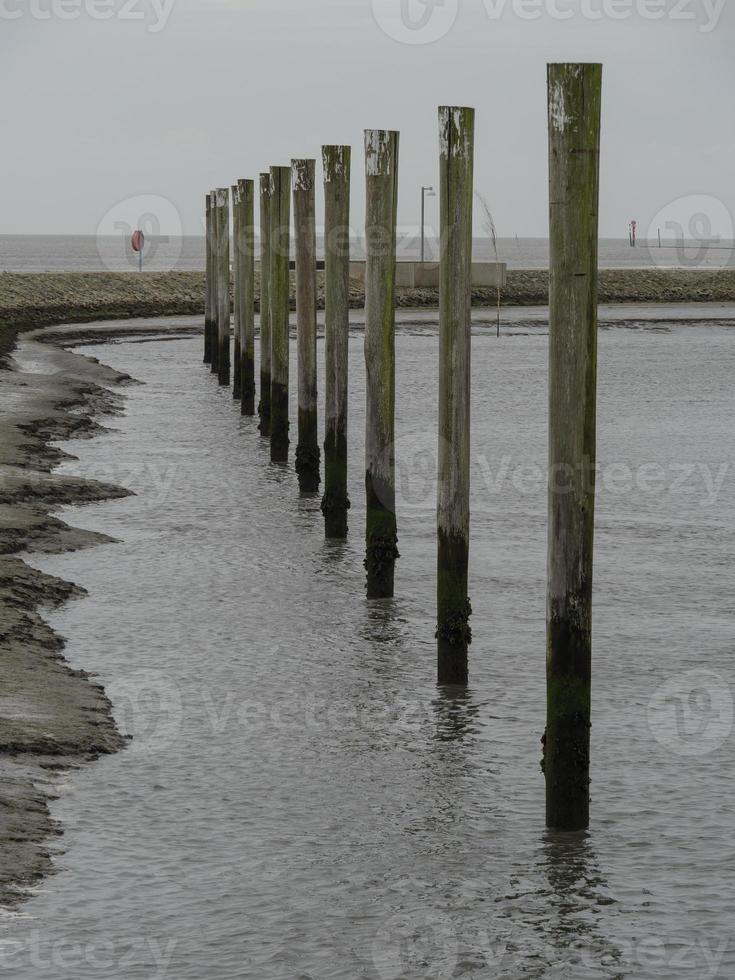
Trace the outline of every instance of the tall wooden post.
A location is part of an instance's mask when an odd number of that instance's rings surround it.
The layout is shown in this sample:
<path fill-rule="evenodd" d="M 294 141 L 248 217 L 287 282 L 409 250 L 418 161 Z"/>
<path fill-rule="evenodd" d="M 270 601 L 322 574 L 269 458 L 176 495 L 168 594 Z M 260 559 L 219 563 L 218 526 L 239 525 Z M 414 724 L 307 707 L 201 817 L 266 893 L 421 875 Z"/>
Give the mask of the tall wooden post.
<path fill-rule="evenodd" d="M 232 202 L 233 258 L 232 264 L 233 272 L 233 326 L 234 342 L 233 365 L 233 399 L 237 400 L 241 397 L 240 384 L 241 336 L 241 289 L 242 269 L 240 251 L 240 220 L 241 216 L 239 190 L 239 186 L 235 184 L 231 186 Z"/>
<path fill-rule="evenodd" d="M 439 338 L 440 342 L 439 369 L 438 526 L 437 604 L 438 680 L 440 684 L 466 684 L 468 675 L 467 653 L 471 637 L 468 589 L 470 461 L 471 309 L 472 210 L 473 197 L 474 110 L 469 108 L 439 107 L 440 153 L 440 217 L 441 231 Z"/>
<path fill-rule="evenodd" d="M 284 462 L 288 460 L 289 437 L 289 295 L 291 171 L 290 167 L 271 167 L 270 244 L 270 285 L 269 289 L 271 328 L 271 439 L 270 454 L 272 462 Z"/>
<path fill-rule="evenodd" d="M 207 193 L 205 199 L 205 307 L 204 330 L 204 350 L 203 361 L 206 365 L 211 363 L 211 343 L 213 312 L 212 291 L 213 272 L 212 267 L 212 231 L 213 219 L 212 194 Z"/>
<path fill-rule="evenodd" d="M 396 239 L 399 133 L 370 130 L 365 132 L 366 202 L 365 347 L 367 411 L 366 416 L 366 547 L 367 593 L 369 598 L 391 597 L 394 593 L 394 565 L 398 555 L 395 504 L 395 313 Z"/>
<path fill-rule="evenodd" d="M 253 415 L 255 410 L 254 310 L 255 306 L 254 275 L 254 185 L 253 180 L 238 180 L 241 213 L 240 220 L 240 242 L 241 278 L 240 304 L 241 340 L 241 358 L 239 368 L 241 383 L 241 415 Z"/>
<path fill-rule="evenodd" d="M 270 222 L 271 180 L 270 173 L 260 173 L 260 182 L 260 334 L 260 402 L 258 408 L 260 419 L 259 429 L 263 437 L 270 437 L 271 413 L 271 339 L 269 289 L 270 265 Z"/>
<path fill-rule="evenodd" d="M 563 830 L 585 829 L 589 822 L 589 759 L 591 704 L 591 616 L 595 488 L 596 434 L 597 285 L 599 172 L 602 66 L 595 64 L 551 64 L 548 69 L 548 94 L 550 227 L 549 450 L 547 628 L 547 721 L 544 758 L 547 826 Z"/>
<path fill-rule="evenodd" d="M 325 213 L 325 438 L 324 446 L 325 470 L 324 478 L 325 490 L 320 506 L 325 518 L 325 533 L 327 538 L 343 538 L 347 536 L 347 512 L 350 506 L 347 490 L 348 333 L 349 329 L 349 218 L 351 150 L 350 146 L 324 146 L 322 150 L 324 175 Z"/>
<path fill-rule="evenodd" d="M 318 443 L 317 404 L 317 313 L 316 290 L 315 160 L 292 160 L 292 173 L 295 243 L 298 381 L 298 440 L 296 452 L 296 468 L 301 493 L 317 492 L 320 482 L 320 449 Z"/>
<path fill-rule="evenodd" d="M 229 189 L 221 188 L 217 192 L 220 215 L 219 224 L 217 266 L 218 320 L 218 378 L 220 385 L 228 385 L 230 381 L 230 314 L 231 310 L 230 295 L 230 231 L 229 208 Z"/>
<path fill-rule="evenodd" d="M 217 190 L 212 190 L 211 195 L 211 228 L 212 234 L 210 251 L 211 275 L 211 304 L 210 345 L 210 362 L 212 374 L 218 374 L 219 358 L 219 342 L 218 325 L 219 321 L 218 264 L 218 259 L 220 244 L 220 232 L 221 210 Z"/>

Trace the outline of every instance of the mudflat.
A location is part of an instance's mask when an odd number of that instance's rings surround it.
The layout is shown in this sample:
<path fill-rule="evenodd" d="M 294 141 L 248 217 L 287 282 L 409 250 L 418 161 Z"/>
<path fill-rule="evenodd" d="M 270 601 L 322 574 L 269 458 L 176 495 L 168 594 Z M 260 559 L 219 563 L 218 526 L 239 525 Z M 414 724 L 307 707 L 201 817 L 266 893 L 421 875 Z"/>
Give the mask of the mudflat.
<path fill-rule="evenodd" d="M 73 583 L 39 572 L 22 558 L 29 553 L 62 553 L 113 540 L 107 536 L 71 527 L 54 514 L 63 505 L 97 502 L 130 494 L 123 488 L 53 472 L 59 463 L 71 456 L 54 444 L 69 438 L 92 437 L 104 429 L 103 424 L 122 411 L 124 389 L 135 381 L 90 358 L 62 349 L 78 337 L 78 328 L 63 328 L 26 334 L 0 371 L 0 653 L 3 682 L 0 694 L 0 904 L 11 905 L 21 900 L 25 889 L 52 870 L 51 843 L 61 832 L 48 811 L 58 773 L 122 748 L 126 741 L 116 728 L 108 698 L 90 673 L 72 668 L 63 657 L 64 641 L 43 619 L 42 612 L 85 593 Z M 117 324 L 117 333 L 131 331 L 129 325 Z M 147 332 L 142 326 L 132 333 Z"/>

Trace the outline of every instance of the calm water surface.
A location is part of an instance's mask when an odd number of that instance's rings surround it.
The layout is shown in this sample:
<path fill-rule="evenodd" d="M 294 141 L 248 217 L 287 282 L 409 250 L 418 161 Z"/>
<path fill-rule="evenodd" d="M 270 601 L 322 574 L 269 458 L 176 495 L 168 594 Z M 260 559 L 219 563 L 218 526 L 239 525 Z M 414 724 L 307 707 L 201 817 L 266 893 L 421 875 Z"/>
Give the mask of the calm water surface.
<path fill-rule="evenodd" d="M 293 469 L 272 466 L 256 429 L 201 365 L 200 339 L 84 348 L 146 384 L 129 390 L 125 416 L 110 421 L 117 431 L 66 447 L 81 457 L 64 469 L 125 484 L 138 496 L 64 512 L 74 523 L 114 534 L 122 543 L 33 562 L 85 585 L 92 593 L 50 617 L 69 640 L 69 660 L 101 674 L 122 728 L 136 736 L 128 750 L 63 778 L 54 812 L 66 829 L 56 874 L 3 926 L 15 978 L 326 980 L 356 978 L 730 978 L 735 975 L 732 714 L 735 521 L 733 396 L 735 332 L 725 326 L 639 326 L 605 329 L 600 336 L 600 482 L 595 599 L 592 827 L 586 836 L 546 832 L 539 741 L 544 727 L 544 617 L 547 340 L 542 326 L 473 340 L 472 682 L 466 693 L 438 690 L 434 683 L 434 533 L 437 337 L 430 325 L 403 329 L 398 338 L 399 559 L 395 601 L 366 602 L 362 569 L 364 377 L 361 336 L 351 339 L 351 536 L 346 544 L 325 544 L 317 498 L 299 499 Z"/>

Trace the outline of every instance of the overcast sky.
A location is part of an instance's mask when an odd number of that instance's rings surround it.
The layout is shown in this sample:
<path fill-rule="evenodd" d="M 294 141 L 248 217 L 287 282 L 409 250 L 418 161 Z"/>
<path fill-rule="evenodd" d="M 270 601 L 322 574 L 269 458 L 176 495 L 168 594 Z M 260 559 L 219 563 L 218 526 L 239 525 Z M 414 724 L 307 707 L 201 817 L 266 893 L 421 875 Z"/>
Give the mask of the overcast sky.
<path fill-rule="evenodd" d="M 601 235 L 623 238 L 630 218 L 638 218 L 642 234 L 672 214 L 710 213 L 715 234 L 727 233 L 735 208 L 735 2 L 720 0 L 523 0 L 319 0 L 0 0 L 0 76 L 2 80 L 2 162 L 0 166 L 0 233 L 93 234 L 123 219 L 135 224 L 140 209 L 156 208 L 165 234 L 200 234 L 204 192 L 301 156 L 319 156 L 321 143 L 350 143 L 353 148 L 353 226 L 363 222 L 363 128 L 390 128 L 400 130 L 399 224 L 410 228 L 419 221 L 419 187 L 438 180 L 437 106 L 442 103 L 476 107 L 475 185 L 492 206 L 499 236 L 547 236 L 546 67 L 547 61 L 600 61 L 604 62 Z M 428 201 L 427 221 L 437 225 L 437 200 Z M 484 233 L 477 214 L 476 234 Z"/>

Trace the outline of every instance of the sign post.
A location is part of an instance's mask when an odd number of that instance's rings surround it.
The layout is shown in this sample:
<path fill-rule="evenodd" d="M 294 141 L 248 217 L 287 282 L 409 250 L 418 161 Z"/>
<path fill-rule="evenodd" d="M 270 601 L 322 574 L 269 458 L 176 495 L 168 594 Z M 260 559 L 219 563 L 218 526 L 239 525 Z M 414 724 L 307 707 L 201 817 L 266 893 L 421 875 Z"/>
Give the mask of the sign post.
<path fill-rule="evenodd" d="M 144 233 L 138 229 L 133 232 L 131 239 L 131 246 L 134 252 L 138 253 L 139 257 L 139 272 L 143 272 L 143 249 L 145 241 Z"/>

